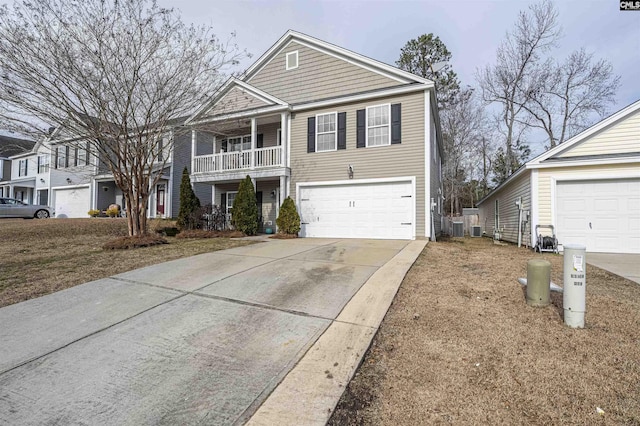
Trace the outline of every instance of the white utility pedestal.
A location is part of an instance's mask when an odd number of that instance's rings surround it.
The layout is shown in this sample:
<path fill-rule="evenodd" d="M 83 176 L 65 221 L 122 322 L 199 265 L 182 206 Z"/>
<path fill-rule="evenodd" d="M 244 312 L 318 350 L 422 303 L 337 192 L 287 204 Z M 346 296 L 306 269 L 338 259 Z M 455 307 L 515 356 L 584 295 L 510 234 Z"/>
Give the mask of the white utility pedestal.
<path fill-rule="evenodd" d="M 563 297 L 564 319 L 565 324 L 573 328 L 584 328 L 586 307 L 586 247 L 581 245 L 574 245 L 568 244 L 564 246 L 564 259 L 563 268 L 564 286 Z"/>

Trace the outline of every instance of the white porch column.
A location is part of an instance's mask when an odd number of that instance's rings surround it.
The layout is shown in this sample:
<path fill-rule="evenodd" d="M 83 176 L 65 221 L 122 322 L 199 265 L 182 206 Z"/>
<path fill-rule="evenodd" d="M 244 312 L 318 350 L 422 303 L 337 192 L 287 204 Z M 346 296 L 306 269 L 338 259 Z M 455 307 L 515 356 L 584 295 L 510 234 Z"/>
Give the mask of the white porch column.
<path fill-rule="evenodd" d="M 216 154 L 216 144 L 217 142 L 216 135 L 213 135 L 212 138 L 212 154 Z"/>
<path fill-rule="evenodd" d="M 288 144 L 288 133 L 287 116 L 287 112 L 281 112 L 281 139 L 282 161 L 282 165 L 286 167 L 288 163 L 287 164 Z"/>
<path fill-rule="evenodd" d="M 9 187 L 8 198 L 14 198 L 14 189 L 13 185 L 10 184 Z"/>
<path fill-rule="evenodd" d="M 190 172 L 192 173 L 194 172 L 195 162 L 195 158 L 197 151 L 197 134 L 196 130 L 192 130 L 191 133 L 191 167 Z"/>
<path fill-rule="evenodd" d="M 251 118 L 251 149 L 250 164 L 250 168 L 253 169 L 255 164 L 255 159 L 254 161 L 256 145 L 257 133 L 257 123 L 255 118 Z M 254 182 L 254 188 L 255 186 L 255 180 Z"/>
<path fill-rule="evenodd" d="M 280 191 L 279 189 L 280 198 L 279 202 L 280 206 L 284 200 L 288 195 L 286 187 L 286 183 L 287 179 L 286 176 L 280 176 Z"/>

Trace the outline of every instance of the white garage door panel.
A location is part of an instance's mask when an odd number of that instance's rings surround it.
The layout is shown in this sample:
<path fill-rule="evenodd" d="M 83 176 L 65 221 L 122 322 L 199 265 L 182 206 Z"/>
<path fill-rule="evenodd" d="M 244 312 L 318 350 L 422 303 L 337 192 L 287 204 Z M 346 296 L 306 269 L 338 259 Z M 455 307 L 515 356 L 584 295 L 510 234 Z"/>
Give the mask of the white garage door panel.
<path fill-rule="evenodd" d="M 55 218 L 80 218 L 87 217 L 87 213 L 90 207 L 90 193 L 89 188 L 75 188 L 71 189 L 61 189 L 55 190 Z"/>
<path fill-rule="evenodd" d="M 614 180 L 564 182 L 558 182 L 556 187 L 557 213 L 557 234 L 560 244 L 582 244 L 587 247 L 587 251 L 596 252 L 640 253 L 640 179 L 618 179 Z"/>
<path fill-rule="evenodd" d="M 299 193 L 301 220 L 301 235 L 307 237 L 360 238 L 403 239 L 412 239 L 414 235 L 413 213 L 414 207 L 413 184 L 410 180 L 399 182 L 369 183 L 336 185 L 302 186 Z"/>

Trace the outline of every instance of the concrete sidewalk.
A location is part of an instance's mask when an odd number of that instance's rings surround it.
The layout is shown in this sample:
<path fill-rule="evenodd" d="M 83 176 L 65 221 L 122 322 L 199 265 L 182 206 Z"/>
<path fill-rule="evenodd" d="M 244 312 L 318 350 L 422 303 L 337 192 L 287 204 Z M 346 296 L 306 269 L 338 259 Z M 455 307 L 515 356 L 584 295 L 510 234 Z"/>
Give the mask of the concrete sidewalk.
<path fill-rule="evenodd" d="M 105 424 L 176 423 L 243 424 L 253 415 L 251 423 L 325 423 L 364 353 L 406 273 L 427 242 L 355 240 L 299 239 L 269 242 L 191 257 L 136 270 L 0 309 L 0 390 L 0 423 L 17 424 L 68 423 Z"/>

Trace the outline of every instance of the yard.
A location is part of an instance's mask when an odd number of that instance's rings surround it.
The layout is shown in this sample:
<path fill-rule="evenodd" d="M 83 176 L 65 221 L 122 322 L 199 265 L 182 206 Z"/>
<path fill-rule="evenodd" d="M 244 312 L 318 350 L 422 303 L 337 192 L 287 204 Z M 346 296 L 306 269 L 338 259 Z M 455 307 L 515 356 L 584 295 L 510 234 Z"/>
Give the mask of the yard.
<path fill-rule="evenodd" d="M 454 239 L 444 242 L 430 243 L 407 275 L 364 360 L 344 394 L 330 422 L 334 425 L 372 424 L 405 425 L 450 423 L 459 424 L 640 424 L 640 285 L 588 265 L 586 329 L 571 330 L 562 323 L 562 294 L 552 293 L 552 304 L 544 309 L 526 306 L 523 290 L 516 280 L 526 276 L 526 261 L 539 255 L 552 262 L 552 281 L 562 285 L 562 257 L 546 253 L 542 255 L 512 246 L 498 246 L 486 239 Z"/>
<path fill-rule="evenodd" d="M 6 219 L 0 220 L 0 307 L 51 293 L 86 282 L 106 277 L 134 269 L 183 257 L 249 244 L 250 242 L 225 238 L 203 239 L 179 239 L 172 237 L 167 237 L 169 244 L 131 250 L 102 250 L 102 245 L 108 241 L 127 234 L 126 219 L 58 219 L 38 220 Z"/>

